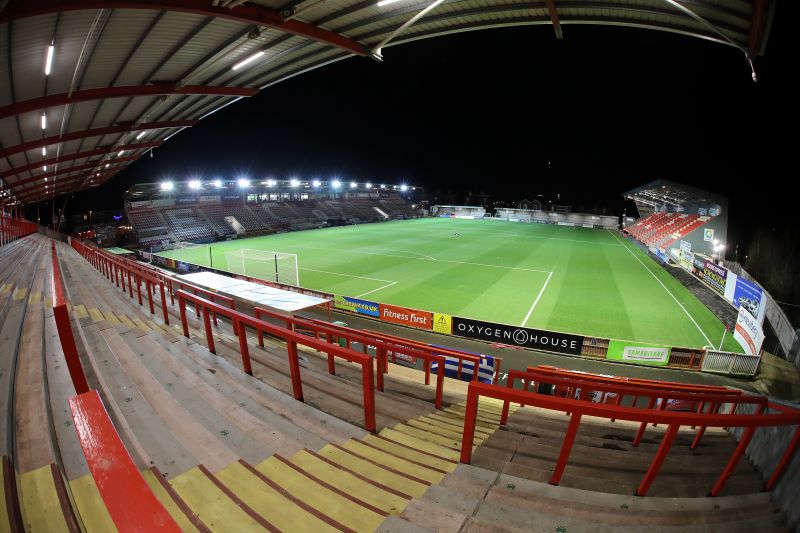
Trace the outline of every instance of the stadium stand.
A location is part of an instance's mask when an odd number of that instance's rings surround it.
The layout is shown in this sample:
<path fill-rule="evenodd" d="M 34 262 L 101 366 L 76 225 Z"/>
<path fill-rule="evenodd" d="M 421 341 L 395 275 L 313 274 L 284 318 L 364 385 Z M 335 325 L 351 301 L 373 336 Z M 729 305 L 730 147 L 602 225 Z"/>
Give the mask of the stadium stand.
<path fill-rule="evenodd" d="M 214 233 L 208 225 L 193 208 L 176 208 L 164 210 L 164 215 L 170 226 L 172 232 L 180 241 L 191 241 L 209 239 L 214 238 Z"/>
<path fill-rule="evenodd" d="M 362 368 L 338 359 L 332 375 L 325 354 L 300 345 L 303 402 L 297 402 L 291 366 L 286 364 L 287 343 L 266 334 L 260 348 L 253 333 L 238 338 L 221 313 L 216 326 L 189 308 L 183 315 L 190 337 L 183 336 L 180 306 L 155 287 L 166 275 L 142 265 L 86 248 L 83 256 L 64 243 L 55 244 L 77 346 L 90 389 L 96 389 L 102 404 L 85 395 L 76 396 L 47 299 L 52 271 L 48 239 L 35 234 L 0 248 L 3 339 L 18 337 L 16 373 L 2 372 L 3 391 L 15 391 L 14 414 L 2 405 L 19 452 L 9 473 L 19 472 L 19 493 L 3 495 L 27 527 L 82 524 L 88 531 L 112 530 L 122 519 L 108 498 L 119 497 L 153 499 L 181 529 L 191 531 L 331 528 L 358 531 L 513 531 L 533 529 L 622 530 L 645 527 L 658 531 L 753 530 L 779 531 L 787 528 L 786 516 L 762 489 L 762 478 L 745 457 L 732 467 L 730 477 L 715 498 L 704 497 L 741 445 L 722 427 L 725 415 L 709 412 L 708 425 L 699 441 L 695 430 L 627 421 L 632 413 L 665 417 L 655 404 L 647 404 L 647 390 L 663 399 L 689 393 L 710 403 L 715 394 L 745 402 L 738 390 L 643 381 L 617 383 L 611 378 L 532 368 L 521 375 L 530 381 L 569 386 L 564 395 L 594 396 L 605 387 L 616 387 L 616 402 L 601 404 L 528 393 L 521 408 L 511 403 L 507 423 L 499 399 L 481 398 L 477 404 L 472 445 L 464 445 L 464 419 L 472 414 L 468 392 L 499 394 L 511 389 L 445 379 L 441 411 L 433 406 L 434 388 L 421 384 L 418 371 L 393 365 L 375 396 L 375 434 L 365 430 Z M 117 450 L 123 444 L 144 484 L 125 484 L 125 491 L 94 477 L 96 456 L 84 454 L 89 440 Z M 616 422 L 600 416 L 583 416 L 577 438 L 563 407 L 544 406 L 541 401 L 571 402 L 569 410 L 604 408 L 614 411 Z M 652 471 L 651 460 L 672 444 L 645 498 L 631 496 Z M 564 455 L 563 443 L 574 438 L 566 468 L 555 485 L 552 477 Z M 135 270 L 138 279 L 151 279 L 140 306 L 131 283 Z M 355 353 L 364 348 L 356 332 L 339 329 Z M 247 339 L 253 375 L 243 372 L 242 344 Z M 77 423 L 105 410 L 111 422 Z M 207 330 L 213 335 L 215 355 L 205 346 Z M 621 397 L 634 385 L 640 401 Z M 460 463 L 467 448 L 471 464 Z"/>

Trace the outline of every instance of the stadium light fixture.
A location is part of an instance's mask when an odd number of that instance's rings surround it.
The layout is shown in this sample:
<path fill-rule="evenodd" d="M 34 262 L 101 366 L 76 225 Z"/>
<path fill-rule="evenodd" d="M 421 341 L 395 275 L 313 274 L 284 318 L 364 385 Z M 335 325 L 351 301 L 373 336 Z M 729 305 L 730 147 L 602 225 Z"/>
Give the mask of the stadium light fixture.
<path fill-rule="evenodd" d="M 232 70 L 237 70 L 264 55 L 265 51 L 261 50 L 249 56 L 243 60 L 233 65 Z"/>
<path fill-rule="evenodd" d="M 276 185 L 276 180 L 272 179 L 268 179 L 266 182 L 266 184 L 268 187 L 272 187 Z"/>
<path fill-rule="evenodd" d="M 337 189 L 341 187 L 341 182 L 338 180 L 333 180 L 332 184 L 333 188 Z"/>
<path fill-rule="evenodd" d="M 381 189 L 385 189 L 386 187 L 386 185 L 385 184 L 381 184 L 380 187 Z"/>
<path fill-rule="evenodd" d="M 380 7 L 384 7 L 384 6 L 392 4 L 400 0 L 381 0 L 377 2 L 377 6 Z"/>
<path fill-rule="evenodd" d="M 408 190 L 408 186 L 404 184 L 403 183 L 400 187 L 400 190 L 404 192 Z"/>
<path fill-rule="evenodd" d="M 117 155 L 118 155 L 118 157 L 122 156 L 124 154 L 125 150 L 120 150 Z"/>
<path fill-rule="evenodd" d="M 314 179 L 312 183 L 313 187 L 317 188 L 321 186 L 321 181 L 317 179 Z"/>
<path fill-rule="evenodd" d="M 368 182 L 365 184 L 365 188 L 370 189 L 372 188 L 372 184 Z"/>
<path fill-rule="evenodd" d="M 300 185 L 300 181 L 298 179 L 294 178 L 293 177 L 290 181 L 290 186 L 294 188 L 298 187 Z"/>
<path fill-rule="evenodd" d="M 44 181 L 47 182 L 48 180 L 47 176 L 46 178 L 45 176 Z"/>
<path fill-rule="evenodd" d="M 160 189 L 164 191 L 169 191 L 173 190 L 174 184 L 173 182 L 169 181 L 165 182 L 160 183 Z"/>
<path fill-rule="evenodd" d="M 222 181 L 218 179 L 217 179 L 213 181 L 213 186 L 216 188 L 221 188 L 222 186 Z"/>
<path fill-rule="evenodd" d="M 54 54 L 54 46 L 52 43 L 48 48 L 45 67 L 44 71 L 45 75 L 49 75 L 51 72 L 52 63 Z"/>
<path fill-rule="evenodd" d="M 357 187 L 357 183 L 355 182 L 351 182 L 350 185 L 351 188 L 355 188 Z"/>
<path fill-rule="evenodd" d="M 110 165 L 110 163 L 106 163 L 105 168 L 108 168 Z"/>
<path fill-rule="evenodd" d="M 46 130 L 47 124 L 47 120 L 46 113 L 43 112 L 41 118 L 41 128 L 42 130 Z"/>
<path fill-rule="evenodd" d="M 47 165 L 45 165 L 47 164 L 43 165 L 43 171 L 46 172 L 47 170 Z"/>
<path fill-rule="evenodd" d="M 46 147 L 42 147 L 42 156 L 46 156 L 47 154 L 47 147 L 45 146 Z"/>
<path fill-rule="evenodd" d="M 136 140 L 139 140 L 146 135 L 147 131 L 148 130 L 143 130 L 136 136 Z"/>
<path fill-rule="evenodd" d="M 189 188 L 193 190 L 197 190 L 201 188 L 201 184 L 200 180 L 190 180 L 188 186 L 189 184 Z"/>
<path fill-rule="evenodd" d="M 243 178 L 237 179 L 237 183 L 240 188 L 246 188 L 250 186 L 250 180 Z"/>

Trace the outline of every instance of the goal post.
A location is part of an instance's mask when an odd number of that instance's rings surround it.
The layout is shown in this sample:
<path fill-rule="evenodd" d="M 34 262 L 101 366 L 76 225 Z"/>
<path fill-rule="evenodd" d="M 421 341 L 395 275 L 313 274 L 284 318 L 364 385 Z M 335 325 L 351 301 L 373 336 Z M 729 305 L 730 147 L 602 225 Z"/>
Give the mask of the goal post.
<path fill-rule="evenodd" d="M 296 254 L 279 252 L 248 249 L 242 249 L 237 251 L 225 252 L 227 270 L 231 272 L 269 281 L 273 281 L 286 285 L 299 286 L 299 268 Z"/>
<path fill-rule="evenodd" d="M 172 249 L 174 252 L 173 257 L 181 262 L 192 263 L 196 263 L 203 258 L 198 258 L 198 251 L 206 246 L 208 246 L 189 242 L 179 241 L 174 244 Z"/>

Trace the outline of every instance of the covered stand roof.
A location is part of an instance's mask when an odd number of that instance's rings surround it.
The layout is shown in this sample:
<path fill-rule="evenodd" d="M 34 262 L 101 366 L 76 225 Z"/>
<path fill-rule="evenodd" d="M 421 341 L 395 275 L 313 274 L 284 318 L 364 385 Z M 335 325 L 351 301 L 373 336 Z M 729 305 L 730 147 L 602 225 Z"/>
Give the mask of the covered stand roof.
<path fill-rule="evenodd" d="M 663 179 L 658 179 L 626 192 L 622 196 L 635 202 L 642 217 L 657 211 L 681 212 L 689 208 L 697 206 L 727 211 L 728 200 L 723 196 L 694 187 Z"/>
<path fill-rule="evenodd" d="M 551 0 L 535 1 L 507 0 L 205 0 L 0 0 L 0 191 L 0 200 L 30 203 L 101 184 L 176 133 L 225 106 L 293 76 L 354 55 L 381 58 L 384 47 L 418 39 L 483 28 L 538 24 L 551 25 L 559 39 L 566 24 L 593 24 L 641 27 L 688 35 L 736 47 L 749 58 L 763 53 L 775 0 Z"/>

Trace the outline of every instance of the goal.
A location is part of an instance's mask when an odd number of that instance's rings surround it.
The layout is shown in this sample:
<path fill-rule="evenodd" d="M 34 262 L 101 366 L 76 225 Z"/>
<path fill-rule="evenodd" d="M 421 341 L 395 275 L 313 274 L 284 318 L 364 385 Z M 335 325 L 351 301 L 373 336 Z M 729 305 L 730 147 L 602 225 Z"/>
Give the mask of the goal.
<path fill-rule="evenodd" d="M 273 281 L 287 285 L 299 286 L 299 272 L 297 254 L 249 249 L 242 249 L 238 251 L 225 252 L 227 270 L 231 272 L 269 281 Z"/>
<path fill-rule="evenodd" d="M 192 263 L 196 264 L 202 256 L 198 257 L 202 249 L 207 246 L 188 242 L 179 241 L 174 243 L 172 249 L 177 252 L 171 256 L 181 262 Z"/>

